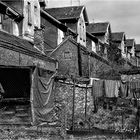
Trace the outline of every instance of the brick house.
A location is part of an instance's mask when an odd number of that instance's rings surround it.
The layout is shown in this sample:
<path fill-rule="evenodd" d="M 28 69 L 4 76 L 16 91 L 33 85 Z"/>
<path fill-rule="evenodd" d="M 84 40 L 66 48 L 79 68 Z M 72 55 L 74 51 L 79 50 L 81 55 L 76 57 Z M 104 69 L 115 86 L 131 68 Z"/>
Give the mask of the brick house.
<path fill-rule="evenodd" d="M 39 29 L 40 27 L 40 16 L 35 21 L 33 14 L 41 15 L 40 14 L 40 8 L 39 11 L 35 7 L 40 5 L 37 0 L 36 2 L 30 1 L 6 1 L 4 2 L 0 2 L 1 7 L 0 14 L 1 19 L 0 40 L 0 75 L 1 79 L 0 81 L 5 91 L 1 103 L 4 108 L 6 104 L 6 110 L 3 110 L 3 112 L 0 116 L 0 123 L 7 124 L 5 123 L 11 124 L 9 123 L 16 124 L 34 124 L 33 97 L 36 92 L 34 89 L 35 87 L 35 77 L 36 67 L 40 72 L 40 76 L 50 77 L 56 72 L 57 68 L 57 61 L 47 56 L 42 52 L 43 42 L 43 37 L 40 38 L 41 33 Z M 17 25 L 16 28 L 17 33 L 11 31 L 15 31 L 13 23 Z M 29 14 L 31 17 L 31 22 L 29 25 Z M 38 13 L 34 13 L 34 9 L 36 12 Z M 11 28 L 12 30 L 8 30 Z M 15 7 L 13 8 L 10 7 Z"/>
<path fill-rule="evenodd" d="M 133 39 L 126 39 L 126 43 L 125 47 L 127 48 L 127 54 L 129 60 L 130 58 L 135 56 L 135 40 Z"/>
<path fill-rule="evenodd" d="M 78 34 L 77 35 L 75 38 L 77 42 L 84 46 L 86 46 L 86 24 L 88 23 L 88 19 L 86 9 L 84 6 L 69 6 L 71 7 L 67 7 L 51 8 L 46 8 L 45 11 L 53 17 L 71 29 Z M 49 40 L 49 44 L 50 43 L 52 47 L 56 47 L 61 41 L 62 43 L 63 38 L 66 38 L 64 37 L 68 35 L 66 34 L 60 30 L 56 28 L 50 24 L 48 24 L 45 20 L 45 23 L 41 22 L 47 27 L 45 30 L 45 36 L 47 36 L 45 40 Z"/>
<path fill-rule="evenodd" d="M 6 26 L 8 32 L 29 40 L 30 41 L 34 41 L 34 30 L 35 28 L 39 28 L 40 30 L 40 5 L 38 1 L 39 0 L 33 0 L 35 1 L 29 0 L 1 0 L 4 1 L 9 7 L 13 7 L 15 9 L 12 11 L 17 11 L 25 18 L 21 18 L 23 19 L 19 21 L 21 22 L 13 22 L 12 24 L 9 17 L 5 17 L 5 15 L 3 15 L 1 21 L 2 19 L 2 24 L 4 24 L 4 28 Z M 14 28 L 13 31 L 14 32 L 8 30 L 12 28 L 10 27 Z"/>
<path fill-rule="evenodd" d="M 86 32 L 86 47 L 87 47 L 89 51 L 93 51 L 93 52 L 97 53 L 97 49 L 100 41 L 99 40 L 99 39 L 90 33 L 88 32 Z"/>
<path fill-rule="evenodd" d="M 47 38 L 51 37 L 52 39 L 56 39 L 56 42 L 55 42 L 57 45 L 57 40 L 58 34 L 55 32 L 52 31 L 54 30 L 57 31 L 57 30 L 61 30 L 65 35 L 65 37 L 64 38 L 60 44 L 61 46 L 65 40 L 66 39 L 70 37 L 75 43 L 76 41 L 76 49 L 78 45 L 79 47 L 79 53 L 77 55 L 79 59 L 79 54 L 80 56 L 80 60 L 81 58 L 80 62 L 78 59 L 78 66 L 76 67 L 80 67 L 79 71 L 79 75 L 84 77 L 88 77 L 89 76 L 88 71 L 89 70 L 88 67 L 88 56 L 86 52 L 87 52 L 87 51 L 86 47 L 80 44 L 80 42 L 77 42 L 77 38 L 76 40 L 77 35 L 76 31 L 75 31 L 69 27 L 65 25 L 61 22 L 57 20 L 57 19 L 53 17 L 45 11 L 44 12 L 43 10 L 41 15 L 45 23 L 47 23 L 46 25 L 46 29 L 51 31 L 52 32 L 53 32 L 51 35 L 46 34 L 45 30 L 44 32 L 45 32 L 44 36 L 45 40 L 45 44 L 46 46 L 46 41 L 48 42 L 47 44 L 48 47 L 47 48 L 45 51 L 46 54 L 52 54 L 52 51 L 53 53 L 55 49 L 55 53 L 53 55 L 53 58 L 57 58 L 57 55 L 59 55 L 59 52 L 56 51 L 59 51 L 55 48 L 63 48 L 63 47 L 58 45 L 59 46 L 53 46 L 53 44 L 48 44 L 48 43 L 52 41 Z M 60 60 L 61 59 L 57 59 L 58 61 L 59 62 Z M 63 63 L 63 67 L 64 67 L 65 63 Z M 71 61 L 73 60 L 69 60 L 69 62 Z M 47 25 L 50 24 L 50 26 Z M 62 62 L 59 63 L 61 63 L 60 66 L 62 63 Z M 51 56 L 52 58 L 52 55 L 50 55 Z M 67 40 L 66 42 L 68 42 Z M 72 53 L 74 53 L 73 51 Z M 60 55 L 62 55 L 61 53 Z M 63 56 L 62 57 L 63 59 Z"/>
<path fill-rule="evenodd" d="M 79 54 L 81 56 L 77 58 L 81 61 L 78 61 L 79 75 L 85 77 L 97 77 L 97 71 L 103 70 L 105 71 L 111 69 L 111 67 L 109 64 L 109 62 L 94 52 L 93 51 L 91 46 L 94 42 L 97 45 L 104 45 L 99 39 L 92 34 L 86 31 L 86 47 L 80 44 L 79 43 L 79 47 L 81 50 Z M 46 20 L 45 23 L 47 23 L 45 26 L 47 30 L 50 30 L 49 34 L 45 34 L 46 41 L 47 39 L 48 41 L 50 36 L 53 39 L 55 39 L 56 34 L 55 33 L 58 29 L 62 30 L 65 34 L 65 36 L 63 40 L 57 48 L 62 48 L 60 49 L 55 49 L 56 46 L 53 46 L 53 44 L 48 46 L 46 52 L 48 54 L 50 54 L 50 56 L 58 60 L 58 63 L 60 60 L 60 65 L 64 67 L 66 67 L 65 64 L 66 62 L 73 63 L 72 60 L 66 61 L 63 56 L 62 54 L 65 52 L 63 48 L 67 48 L 66 43 L 67 45 L 70 39 L 66 40 L 64 39 L 67 38 L 66 35 L 71 36 L 71 40 L 75 39 L 75 38 L 77 31 L 73 28 L 76 27 L 77 23 L 75 20 L 74 21 L 71 19 L 62 19 L 59 21 L 63 20 L 61 21 L 58 26 L 55 22 L 58 22 L 58 19 L 53 17 L 50 17 L 55 19 L 53 21 L 52 23 L 49 15 L 47 14 L 49 14 L 48 10 L 53 11 L 54 10 L 55 12 L 57 8 L 52 8 L 47 10 L 45 10 L 45 11 L 48 16 L 45 18 L 44 18 L 43 14 L 41 14 L 44 19 Z M 75 30 L 75 34 L 71 35 L 64 28 L 68 27 L 67 26 L 71 29 L 73 29 L 72 31 L 74 32 Z M 71 24 L 74 26 L 70 26 L 70 23 L 68 25 L 66 22 L 65 26 L 67 27 L 64 27 L 64 23 L 67 21 L 68 22 L 73 22 L 75 21 L 75 23 Z M 65 42 L 65 47 L 63 47 L 63 41 Z M 59 12 L 58 12 L 58 16 L 57 13 L 54 14 L 55 16 L 55 14 L 59 17 Z M 60 7 L 61 14 L 63 13 L 61 8 Z M 62 50 L 61 49 L 64 51 L 63 53 L 58 50 Z M 78 44 L 74 46 L 77 48 Z M 68 54 L 71 54 L 75 52 L 72 52 Z M 53 33 L 50 34 L 50 32 L 53 32 Z M 57 41 L 54 43 L 57 44 Z M 52 11 L 52 15 L 53 15 L 53 13 Z M 60 16 L 63 17 L 63 15 Z M 54 30 L 55 30 L 54 33 L 53 30 Z M 48 44 L 50 42 L 49 40 Z M 61 71 L 60 68 L 59 71 Z M 47 25 L 50 24 L 49 26 Z M 63 30 L 62 28 L 63 26 Z M 67 71 L 69 71 L 68 69 Z M 69 10 L 69 7 L 68 8 Z M 58 58 L 59 57 L 61 58 Z"/>
<path fill-rule="evenodd" d="M 5 31 L 11 34 L 13 34 L 17 36 L 19 35 L 19 30 L 18 26 L 21 21 L 23 18 L 22 13 L 21 13 L 17 10 L 10 7 L 12 6 L 9 6 L 9 4 L 1 2 L 0 3 L 0 8 L 1 6 L 0 13 L 0 29 Z"/>
<path fill-rule="evenodd" d="M 121 57 L 126 58 L 127 51 L 125 45 L 126 37 L 124 32 L 113 32 L 112 35 L 112 41 L 117 47 L 120 51 L 121 55 Z"/>
<path fill-rule="evenodd" d="M 134 65 L 136 66 L 136 62 L 135 53 L 135 44 L 136 46 L 135 41 L 134 39 L 126 39 L 126 43 L 125 46 L 127 50 L 127 57 L 130 62 Z"/>
<path fill-rule="evenodd" d="M 111 27 L 109 22 L 102 22 L 100 23 L 90 23 L 87 27 L 87 32 L 91 33 L 93 35 L 99 39 L 100 40 L 100 44 L 96 45 L 96 52 L 100 55 L 106 59 L 107 59 L 108 55 L 107 57 L 108 53 L 107 55 L 107 49 L 110 45 L 111 35 Z"/>
<path fill-rule="evenodd" d="M 111 27 L 109 22 L 101 22 L 97 23 L 89 23 L 89 25 L 87 27 L 87 31 L 98 38 L 103 44 L 105 43 L 109 45 L 111 38 Z"/>
<path fill-rule="evenodd" d="M 136 44 L 135 47 L 135 54 L 137 61 L 137 65 L 139 68 L 140 64 L 140 44 Z"/>

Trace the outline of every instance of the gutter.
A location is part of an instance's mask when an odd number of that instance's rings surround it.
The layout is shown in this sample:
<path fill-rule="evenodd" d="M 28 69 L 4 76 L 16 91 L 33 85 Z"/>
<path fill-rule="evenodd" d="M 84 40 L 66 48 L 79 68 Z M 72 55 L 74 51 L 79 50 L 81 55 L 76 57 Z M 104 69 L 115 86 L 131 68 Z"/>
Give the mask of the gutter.
<path fill-rule="evenodd" d="M 86 36 L 90 38 L 92 40 L 96 42 L 94 43 L 98 43 L 99 42 L 98 38 L 88 32 L 86 32 Z"/>
<path fill-rule="evenodd" d="M 13 21 L 19 22 L 23 19 L 23 15 L 22 15 L 12 8 L 8 6 L 4 3 L 0 1 L 0 5 L 1 9 L 0 12 L 3 14 L 5 14 L 11 18 L 15 20 Z"/>
<path fill-rule="evenodd" d="M 76 37 L 77 35 L 77 33 L 62 23 L 49 14 L 43 10 L 41 8 L 40 12 L 42 17 L 43 17 L 49 22 L 64 32 L 68 32 L 74 36 Z"/>

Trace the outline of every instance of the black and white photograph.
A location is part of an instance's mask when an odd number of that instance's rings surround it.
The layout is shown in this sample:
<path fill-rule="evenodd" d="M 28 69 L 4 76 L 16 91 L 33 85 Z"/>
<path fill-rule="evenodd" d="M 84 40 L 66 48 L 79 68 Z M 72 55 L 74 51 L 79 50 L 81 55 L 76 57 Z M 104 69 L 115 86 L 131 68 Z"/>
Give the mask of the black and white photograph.
<path fill-rule="evenodd" d="M 140 140 L 140 0 L 0 0 L 0 140 Z"/>

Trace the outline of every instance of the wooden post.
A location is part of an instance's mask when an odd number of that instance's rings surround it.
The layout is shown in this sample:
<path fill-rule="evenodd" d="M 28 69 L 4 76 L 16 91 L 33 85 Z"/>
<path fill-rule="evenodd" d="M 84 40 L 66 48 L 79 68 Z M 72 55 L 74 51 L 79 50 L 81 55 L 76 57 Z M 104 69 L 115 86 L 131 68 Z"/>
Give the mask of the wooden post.
<path fill-rule="evenodd" d="M 74 119 L 75 107 L 75 78 L 73 81 L 74 85 L 73 86 L 73 102 L 72 115 L 72 130 L 74 130 L 74 123 L 75 117 Z"/>
<path fill-rule="evenodd" d="M 31 71 L 30 73 L 30 77 L 31 81 L 30 79 L 31 85 L 30 93 L 31 91 L 30 95 L 31 93 L 30 97 L 31 109 L 31 124 L 33 125 L 35 121 L 34 107 L 33 104 L 33 96 L 34 92 L 33 94 L 34 82 L 35 74 L 36 70 L 33 71 L 35 72 Z"/>
<path fill-rule="evenodd" d="M 85 121 L 86 123 L 87 113 L 87 85 L 86 83 L 86 87 L 85 100 Z"/>

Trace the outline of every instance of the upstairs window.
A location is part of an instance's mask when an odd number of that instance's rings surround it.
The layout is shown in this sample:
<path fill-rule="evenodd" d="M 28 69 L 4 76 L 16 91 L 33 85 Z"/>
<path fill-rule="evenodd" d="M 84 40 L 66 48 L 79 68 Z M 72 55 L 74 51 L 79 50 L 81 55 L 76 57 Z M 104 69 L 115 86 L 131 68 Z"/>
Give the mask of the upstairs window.
<path fill-rule="evenodd" d="M 1 15 L 1 29 L 7 32 L 12 34 L 13 32 L 13 23 L 12 19 L 11 19 L 6 15 Z"/>
<path fill-rule="evenodd" d="M 28 25 L 32 25 L 31 10 L 31 3 L 29 1 L 27 4 L 27 8 L 28 20 Z"/>
<path fill-rule="evenodd" d="M 2 29 L 2 15 L 0 13 L 0 29 Z"/>
<path fill-rule="evenodd" d="M 95 52 L 96 52 L 96 45 L 92 40 L 92 51 Z"/>
<path fill-rule="evenodd" d="M 82 40 L 82 27 L 80 22 L 79 27 L 79 32 L 80 40 Z"/>
<path fill-rule="evenodd" d="M 86 34 L 84 33 L 86 33 L 84 24 L 83 27 L 83 42 L 87 41 L 86 40 Z"/>
<path fill-rule="evenodd" d="M 34 23 L 37 28 L 38 22 L 38 11 L 37 6 L 34 6 L 34 13 L 35 19 L 35 23 Z"/>

